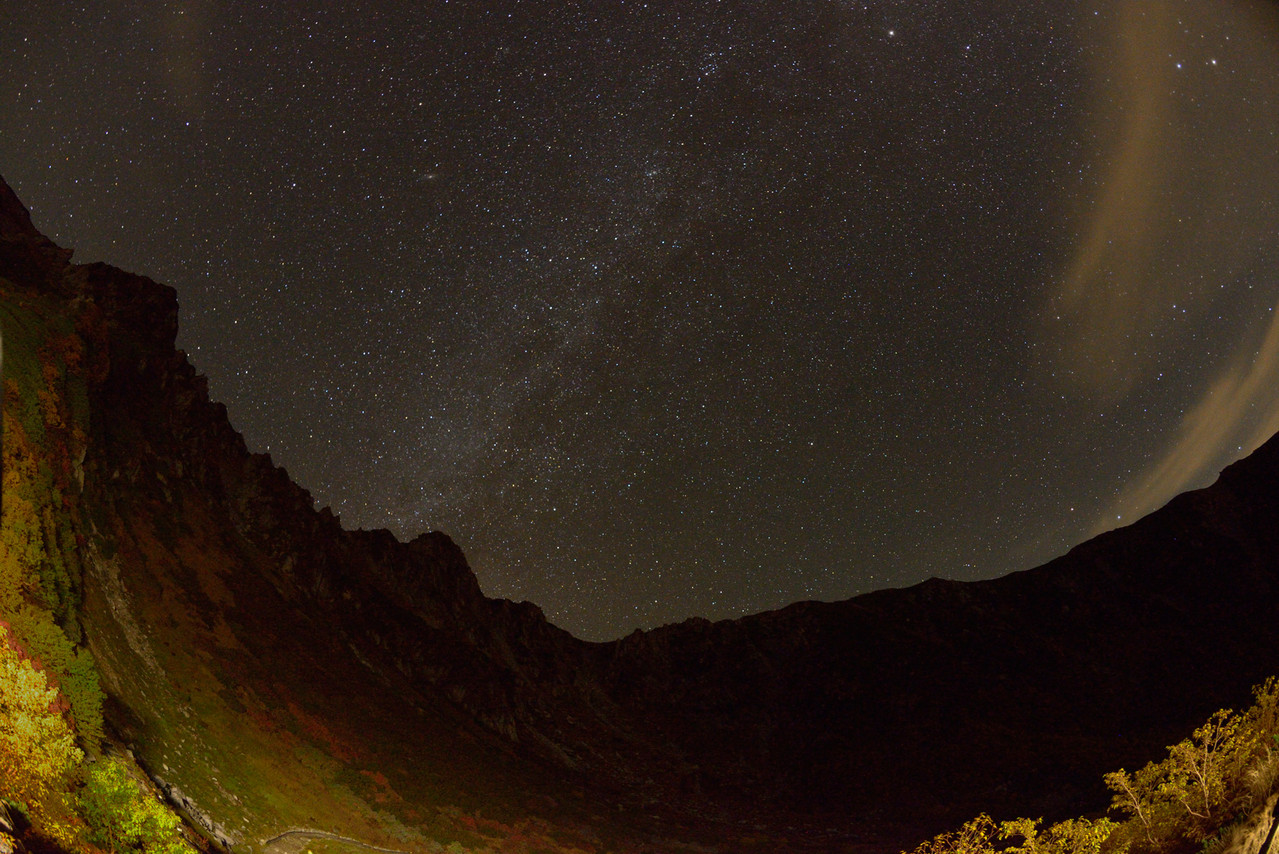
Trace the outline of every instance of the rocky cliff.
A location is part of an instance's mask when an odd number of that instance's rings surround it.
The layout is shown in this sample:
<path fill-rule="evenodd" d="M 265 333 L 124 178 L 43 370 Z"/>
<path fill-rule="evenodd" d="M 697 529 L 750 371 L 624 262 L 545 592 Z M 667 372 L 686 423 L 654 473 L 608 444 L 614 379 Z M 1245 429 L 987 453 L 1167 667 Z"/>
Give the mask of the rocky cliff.
<path fill-rule="evenodd" d="M 550 625 L 534 605 L 485 598 L 459 549 L 441 532 L 400 543 L 385 531 L 348 531 L 266 456 L 250 452 L 185 356 L 175 349 L 179 307 L 173 289 L 101 264 L 80 265 L 38 233 L 10 188 L 0 183 L 0 297 L 64 316 L 75 329 L 74 379 L 88 403 L 83 446 L 67 445 L 83 580 L 82 624 L 113 699 L 110 718 L 155 773 L 188 794 L 244 845 L 287 826 L 324 824 L 390 842 L 460 822 L 483 805 L 507 823 L 533 814 L 588 837 L 614 825 L 659 837 L 731 839 L 749 831 L 821 846 L 858 838 L 889 848 L 981 811 L 1059 815 L 1104 807 L 1099 775 L 1117 765 L 1145 761 L 1219 705 L 1243 703 L 1249 686 L 1279 669 L 1279 443 L 1273 440 L 1201 491 L 1185 495 L 1135 525 L 1099 537 L 1044 567 L 983 583 L 931 582 L 836 603 L 807 602 L 732 622 L 689 621 L 606 644 L 587 644 Z"/>

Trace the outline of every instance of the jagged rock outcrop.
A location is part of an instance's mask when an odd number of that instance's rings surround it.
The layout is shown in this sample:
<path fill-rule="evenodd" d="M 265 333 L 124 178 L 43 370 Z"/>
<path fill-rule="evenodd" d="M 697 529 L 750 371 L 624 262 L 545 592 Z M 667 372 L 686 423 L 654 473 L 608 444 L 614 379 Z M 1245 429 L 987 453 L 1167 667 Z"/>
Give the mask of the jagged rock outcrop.
<path fill-rule="evenodd" d="M 386 531 L 347 531 L 266 455 L 250 453 L 194 368 L 174 346 L 179 308 L 173 289 L 101 264 L 70 265 L 70 254 L 40 236 L 10 191 L 0 182 L 0 276 L 64 298 L 84 340 L 92 429 L 83 467 L 85 498 L 96 527 L 99 576 L 200 604 L 191 623 L 217 640 L 200 653 L 226 680 L 230 707 L 292 703 L 303 680 L 275 687 L 260 671 L 289 656 L 343 663 L 342 678 L 402 706 L 428 710 L 470 740 L 464 721 L 478 721 L 517 762 L 622 803 L 661 804 L 691 820 L 741 820 L 771 826 L 864 828 L 870 820 L 901 820 L 930 831 L 981 810 L 1058 815 L 1104 806 L 1099 775 L 1117 765 L 1145 761 L 1220 704 L 1245 702 L 1248 686 L 1279 670 L 1279 443 L 1274 439 L 1204 490 L 1184 495 L 1135 525 L 1099 537 L 1044 567 L 983 583 L 931 582 L 836 603 L 808 602 L 734 621 L 693 620 L 604 644 L 585 643 L 550 625 L 536 606 L 486 598 L 457 546 L 440 532 L 399 543 Z M 328 733 L 305 709 L 297 712 L 309 732 Z M 218 569 L 201 568 L 198 554 L 218 556 Z"/>
<path fill-rule="evenodd" d="M 14 837 L 20 836 L 20 828 L 21 822 L 15 816 L 4 801 L 0 799 L 0 854 L 25 854 L 25 846 Z M 4 226 L 0 224 L 0 230 Z"/>
<path fill-rule="evenodd" d="M 0 241 L 4 243 L 0 258 L 0 276 L 15 282 L 27 283 L 51 290 L 61 291 L 59 284 L 59 275 L 71 257 L 71 251 L 59 248 L 35 228 L 28 212 L 7 184 L 0 178 Z"/>
<path fill-rule="evenodd" d="M 236 837 L 199 806 L 195 801 L 175 785 L 153 774 L 152 781 L 168 803 L 201 829 L 208 839 L 224 852 L 234 852 L 237 841 Z"/>

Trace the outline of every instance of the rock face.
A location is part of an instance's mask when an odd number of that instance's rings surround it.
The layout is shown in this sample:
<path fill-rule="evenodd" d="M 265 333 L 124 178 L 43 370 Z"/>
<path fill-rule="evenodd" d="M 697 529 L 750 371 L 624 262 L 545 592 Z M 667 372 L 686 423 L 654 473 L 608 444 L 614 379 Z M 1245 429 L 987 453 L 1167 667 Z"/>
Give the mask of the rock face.
<path fill-rule="evenodd" d="M 58 290 L 58 278 L 71 256 L 71 251 L 61 249 L 39 233 L 32 223 L 29 213 L 17 198 L 9 186 L 0 177 L 0 243 L 4 247 L 0 254 L 0 276 L 14 282 L 29 283 L 47 289 Z"/>
<path fill-rule="evenodd" d="M 927 832 L 982 811 L 1052 816 L 1104 807 L 1099 776 L 1119 765 L 1145 762 L 1218 706 L 1246 702 L 1248 687 L 1279 669 L 1279 441 L 1272 440 L 1205 490 L 1186 494 L 1137 524 L 1096 538 L 1046 566 L 985 583 L 931 582 L 836 603 L 806 602 L 731 622 L 693 620 L 604 644 L 584 643 L 549 624 L 535 605 L 485 598 L 459 549 L 441 532 L 400 543 L 385 531 L 347 531 L 265 455 L 250 453 L 175 342 L 178 307 L 173 289 L 101 264 L 72 266 L 69 255 L 39 235 L 11 191 L 0 181 L 0 276 L 65 300 L 85 340 L 92 430 L 84 464 L 84 498 L 104 537 L 124 543 L 141 526 L 160 531 L 173 558 L 164 571 L 190 589 L 231 639 L 203 653 L 232 673 L 267 665 L 229 650 L 254 643 L 247 625 L 268 625 L 269 615 L 245 616 L 248 600 L 265 602 L 300 627 L 324 626 L 311 647 L 328 649 L 390 692 L 387 703 L 429 704 L 479 724 L 528 768 L 642 807 L 658 803 L 691 821 L 745 821 L 770 826 L 858 828 L 898 820 Z M 180 556 L 197 539 L 234 563 L 217 587 Z"/>
<path fill-rule="evenodd" d="M 225 828 L 219 824 L 192 799 L 179 788 L 157 776 L 152 775 L 152 781 L 168 803 L 182 814 L 191 822 L 200 827 L 206 838 L 224 852 L 232 852 L 239 840 Z"/>

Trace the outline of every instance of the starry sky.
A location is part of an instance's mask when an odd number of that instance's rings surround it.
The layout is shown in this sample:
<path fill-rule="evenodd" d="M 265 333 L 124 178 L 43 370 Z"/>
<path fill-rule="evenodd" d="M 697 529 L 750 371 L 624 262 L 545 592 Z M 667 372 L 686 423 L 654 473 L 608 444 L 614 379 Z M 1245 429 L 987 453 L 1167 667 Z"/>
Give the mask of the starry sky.
<path fill-rule="evenodd" d="M 349 527 L 387 527 L 402 537 L 443 529 L 463 547 L 487 594 L 537 602 L 554 623 L 595 641 L 692 616 L 730 618 L 804 599 L 837 599 L 935 576 L 973 580 L 1031 567 L 1208 481 L 1279 428 L 1279 6 L 1256 0 L 974 0 L 967 2 L 796 0 L 292 2 L 4 0 L 0 17 L 0 169 L 44 231 L 85 260 L 104 260 L 177 287 L 184 348 L 253 450 L 267 452 Z"/>

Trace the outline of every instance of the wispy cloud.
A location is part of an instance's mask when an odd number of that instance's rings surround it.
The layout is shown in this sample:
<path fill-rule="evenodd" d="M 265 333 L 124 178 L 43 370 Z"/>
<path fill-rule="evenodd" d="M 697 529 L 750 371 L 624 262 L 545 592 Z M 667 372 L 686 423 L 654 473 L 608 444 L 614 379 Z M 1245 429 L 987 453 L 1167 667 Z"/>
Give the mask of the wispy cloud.
<path fill-rule="evenodd" d="M 1279 44 L 1279 12 L 1267 4 L 1238 4 L 1224 17 L 1217 8 L 1192 4 L 1133 4 L 1097 6 L 1113 37 L 1112 48 L 1093 55 L 1095 135 L 1104 159 L 1092 197 L 1079 200 L 1075 236 L 1047 308 L 1045 334 L 1057 353 L 1056 373 L 1073 393 L 1099 407 L 1116 408 L 1170 393 L 1184 396 L 1180 424 L 1169 425 L 1167 445 L 1104 509 L 1094 528 L 1103 531 L 1155 509 L 1177 493 L 1206 484 L 1222 466 L 1252 450 L 1279 429 L 1279 321 L 1274 317 L 1279 271 L 1274 270 L 1275 200 L 1279 193 Z"/>
<path fill-rule="evenodd" d="M 1156 509 L 1178 493 L 1190 488 L 1205 485 L 1229 460 L 1251 452 L 1279 430 L 1279 313 L 1274 312 L 1260 347 L 1254 352 L 1240 351 L 1220 374 L 1210 388 L 1184 416 L 1174 439 L 1159 461 L 1121 493 L 1099 522 L 1094 533 L 1115 527 L 1117 522 L 1137 518 Z"/>

